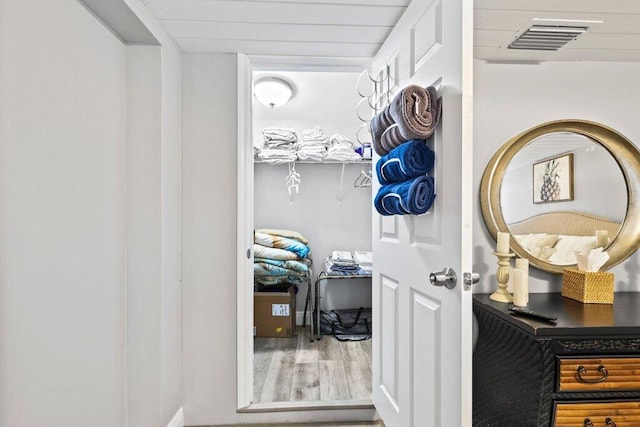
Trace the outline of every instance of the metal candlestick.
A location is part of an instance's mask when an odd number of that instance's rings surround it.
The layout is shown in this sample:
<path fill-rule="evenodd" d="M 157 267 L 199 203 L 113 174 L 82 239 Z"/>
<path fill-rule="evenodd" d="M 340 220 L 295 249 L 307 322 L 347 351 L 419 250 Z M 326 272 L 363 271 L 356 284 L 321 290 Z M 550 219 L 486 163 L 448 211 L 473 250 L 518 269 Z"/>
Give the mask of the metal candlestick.
<path fill-rule="evenodd" d="M 504 253 L 492 252 L 498 259 L 498 266 L 496 275 L 498 284 L 498 288 L 494 293 L 490 295 L 490 299 L 496 301 L 506 303 L 513 303 L 513 297 L 507 290 L 507 285 L 509 278 L 509 274 L 510 258 L 514 257 L 515 253 Z"/>

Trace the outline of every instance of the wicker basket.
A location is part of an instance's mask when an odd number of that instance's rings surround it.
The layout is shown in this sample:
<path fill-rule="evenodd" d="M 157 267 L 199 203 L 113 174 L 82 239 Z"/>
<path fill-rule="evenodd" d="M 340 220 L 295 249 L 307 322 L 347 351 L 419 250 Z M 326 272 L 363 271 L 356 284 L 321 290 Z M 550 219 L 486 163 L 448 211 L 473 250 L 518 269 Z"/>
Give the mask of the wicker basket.
<path fill-rule="evenodd" d="M 585 303 L 613 304 L 614 296 L 614 274 L 606 272 L 587 272 L 570 269 L 565 269 L 563 273 L 562 291 L 562 295 L 569 298 Z"/>

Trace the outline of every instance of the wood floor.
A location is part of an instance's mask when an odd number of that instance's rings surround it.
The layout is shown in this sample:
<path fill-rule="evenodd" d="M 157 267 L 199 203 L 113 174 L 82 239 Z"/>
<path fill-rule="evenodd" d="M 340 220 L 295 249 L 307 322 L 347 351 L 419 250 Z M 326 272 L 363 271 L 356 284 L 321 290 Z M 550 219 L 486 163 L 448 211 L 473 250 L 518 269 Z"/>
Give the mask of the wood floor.
<path fill-rule="evenodd" d="M 298 327 L 296 336 L 289 338 L 254 338 L 254 403 L 282 402 L 371 400 L 372 392 L 371 357 L 371 340 L 345 342 L 341 342 L 330 336 L 325 336 L 319 341 L 310 342 L 310 328 Z"/>
<path fill-rule="evenodd" d="M 275 424 L 242 424 L 241 427 L 384 427 L 384 423 L 381 421 L 372 421 L 368 422 L 354 422 L 338 423 L 334 422 L 328 423 L 323 422 L 319 423 L 295 423 L 291 424 L 289 423 L 281 424 L 283 423 Z M 238 423 L 233 425 L 219 425 L 214 427 L 238 427 Z"/>
<path fill-rule="evenodd" d="M 292 424 L 288 423 L 282 424 L 243 424 L 242 427 L 384 427 L 384 423 L 381 421 L 373 421 L 369 422 L 356 422 L 338 423 L 334 422 L 328 423 L 296 423 Z M 220 425 L 215 427 L 239 427 L 235 424 L 233 425 Z"/>

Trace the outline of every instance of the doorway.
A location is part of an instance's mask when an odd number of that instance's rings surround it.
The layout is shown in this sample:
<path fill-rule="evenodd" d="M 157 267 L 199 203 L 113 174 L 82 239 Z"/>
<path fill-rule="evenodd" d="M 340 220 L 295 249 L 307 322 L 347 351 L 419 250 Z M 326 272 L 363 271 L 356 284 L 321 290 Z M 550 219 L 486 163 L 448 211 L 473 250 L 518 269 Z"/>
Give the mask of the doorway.
<path fill-rule="evenodd" d="M 371 340 L 347 342 L 340 342 L 329 336 L 313 339 L 310 328 L 313 298 L 307 301 L 308 286 L 312 287 L 325 259 L 334 250 L 371 251 L 371 187 L 353 185 L 362 174 L 371 174 L 371 161 L 298 161 L 293 164 L 301 179 L 296 189 L 289 191 L 285 178 L 291 171 L 292 163 L 275 164 L 254 159 L 254 146 L 260 147 L 263 143 L 262 129 L 272 127 L 294 129 L 299 138 L 304 130 L 319 127 L 328 140 L 336 134 L 343 135 L 357 145 L 357 133 L 362 123 L 356 115 L 356 107 L 361 98 L 354 88 L 362 68 L 343 70 L 301 71 L 285 67 L 267 70 L 256 69 L 251 72 L 251 80 L 267 76 L 282 78 L 294 87 L 293 98 L 284 106 L 272 108 L 261 104 L 250 94 L 244 94 L 247 102 L 251 101 L 251 117 L 246 120 L 250 125 L 243 131 L 247 134 L 244 160 L 253 173 L 249 184 L 250 192 L 243 200 L 250 200 L 252 225 L 241 232 L 253 242 L 253 230 L 264 228 L 286 229 L 302 233 L 311 251 L 310 275 L 306 283 L 297 283 L 295 322 L 297 327 L 292 337 L 253 337 L 253 293 L 246 295 L 247 288 L 238 291 L 245 294 L 244 326 L 239 341 L 250 347 L 244 366 L 250 366 L 251 390 L 245 390 L 246 409 L 275 410 L 309 408 L 371 408 Z M 371 281 L 355 279 L 323 284 L 320 295 L 323 307 L 339 309 L 358 307 L 371 307 Z M 254 284 L 253 272 L 239 265 L 239 271 L 245 271 L 249 279 L 238 283 Z M 247 325 L 251 325 L 250 335 L 247 340 Z M 305 302 L 310 303 L 305 318 Z"/>

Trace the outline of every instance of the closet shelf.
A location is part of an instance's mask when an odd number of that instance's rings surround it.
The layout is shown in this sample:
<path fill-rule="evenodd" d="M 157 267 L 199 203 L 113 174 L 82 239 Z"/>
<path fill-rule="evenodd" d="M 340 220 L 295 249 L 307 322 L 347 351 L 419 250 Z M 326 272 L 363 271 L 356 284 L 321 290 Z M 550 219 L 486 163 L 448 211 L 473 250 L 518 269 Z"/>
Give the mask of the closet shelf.
<path fill-rule="evenodd" d="M 327 160 L 323 161 L 301 160 L 297 160 L 293 162 L 274 163 L 266 162 L 268 161 L 254 159 L 254 164 L 267 164 L 276 165 L 292 163 L 299 164 L 372 164 L 372 159 L 366 159 L 345 161 Z"/>

